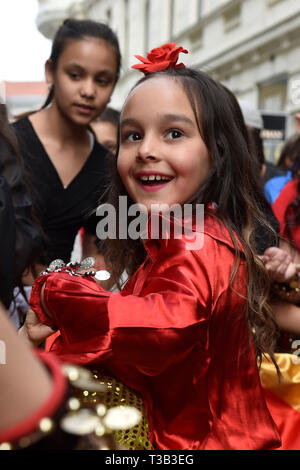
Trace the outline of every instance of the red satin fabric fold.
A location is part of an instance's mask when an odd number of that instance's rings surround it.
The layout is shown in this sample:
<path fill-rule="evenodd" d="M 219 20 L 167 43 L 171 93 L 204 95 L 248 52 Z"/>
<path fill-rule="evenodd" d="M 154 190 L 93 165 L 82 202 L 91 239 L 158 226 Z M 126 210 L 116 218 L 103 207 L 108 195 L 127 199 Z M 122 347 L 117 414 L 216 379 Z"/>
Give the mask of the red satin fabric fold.
<path fill-rule="evenodd" d="M 272 416 L 275 421 L 280 433 L 282 443 L 281 447 L 276 450 L 300 450 L 300 413 L 288 404 L 286 403 L 269 390 L 265 389 L 264 390 L 267 405 L 270 411 Z"/>
<path fill-rule="evenodd" d="M 227 231 L 212 218 L 205 219 L 204 246 L 200 251 L 188 251 L 183 240 L 152 240 L 145 242 L 149 256 L 120 293 L 106 292 L 92 280 L 70 276 L 65 273 L 57 273 L 46 276 L 45 301 L 61 334 L 50 348 L 65 361 L 83 364 L 103 365 L 128 386 L 141 392 L 146 406 L 154 449 L 269 449 L 277 447 L 280 443 L 278 432 L 266 406 L 256 365 L 256 360 L 245 315 L 245 303 L 242 297 L 229 288 L 229 280 L 234 261 L 234 249 Z M 234 287 L 242 294 L 246 293 L 246 269 L 242 261 Z M 39 289 L 33 291 L 32 302 L 39 317 L 44 321 L 39 301 Z"/>

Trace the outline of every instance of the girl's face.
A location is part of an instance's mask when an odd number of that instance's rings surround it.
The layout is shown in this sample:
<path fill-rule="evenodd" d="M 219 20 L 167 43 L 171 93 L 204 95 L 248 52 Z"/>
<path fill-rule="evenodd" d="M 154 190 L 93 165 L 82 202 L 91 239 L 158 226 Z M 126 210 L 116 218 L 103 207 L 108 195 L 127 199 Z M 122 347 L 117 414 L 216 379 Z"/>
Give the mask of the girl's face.
<path fill-rule="evenodd" d="M 141 84 L 131 92 L 125 104 L 121 115 L 120 132 L 120 145 L 118 157 L 118 171 L 129 194 L 135 202 L 146 206 L 149 212 L 152 204 L 167 204 L 171 206 L 176 203 L 183 204 L 195 193 L 208 174 L 211 167 L 211 160 L 205 144 L 199 132 L 194 114 L 189 100 L 180 84 L 169 77 L 156 77 Z"/>
<path fill-rule="evenodd" d="M 60 56 L 55 70 L 52 70 L 51 61 L 46 62 L 46 76 L 48 83 L 54 84 L 55 88 L 55 93 L 53 103 L 65 117 L 79 125 L 87 125 L 105 109 L 115 85 L 117 72 L 117 59 L 116 54 L 112 46 L 103 40 L 95 38 L 89 38 L 85 40 L 78 40 L 67 43 Z"/>
<path fill-rule="evenodd" d="M 91 126 L 99 142 L 110 150 L 114 154 L 116 153 L 118 136 L 117 126 L 107 121 L 94 121 Z"/>

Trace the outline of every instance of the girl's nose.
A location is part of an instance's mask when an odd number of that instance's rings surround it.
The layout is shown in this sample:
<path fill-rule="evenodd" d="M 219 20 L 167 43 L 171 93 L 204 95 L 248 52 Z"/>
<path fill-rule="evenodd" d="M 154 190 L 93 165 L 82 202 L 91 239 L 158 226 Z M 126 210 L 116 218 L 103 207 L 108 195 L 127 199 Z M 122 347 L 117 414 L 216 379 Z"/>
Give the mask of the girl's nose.
<path fill-rule="evenodd" d="M 82 84 L 81 90 L 80 92 L 82 97 L 91 98 L 93 98 L 95 95 L 95 86 L 92 80 L 85 80 Z"/>
<path fill-rule="evenodd" d="M 159 149 L 157 141 L 153 138 L 144 138 L 138 147 L 137 155 L 137 159 L 142 160 L 159 160 Z"/>

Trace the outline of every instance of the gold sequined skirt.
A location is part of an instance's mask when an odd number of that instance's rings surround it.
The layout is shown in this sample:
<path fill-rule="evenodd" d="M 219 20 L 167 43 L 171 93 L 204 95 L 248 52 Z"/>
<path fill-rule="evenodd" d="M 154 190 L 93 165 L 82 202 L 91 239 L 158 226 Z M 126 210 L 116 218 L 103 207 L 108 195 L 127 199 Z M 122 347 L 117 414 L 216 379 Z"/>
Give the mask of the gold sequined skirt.
<path fill-rule="evenodd" d="M 114 431 L 113 436 L 115 440 L 122 446 L 130 450 L 152 450 L 153 448 L 149 439 L 149 425 L 141 395 L 137 392 L 131 389 L 115 378 L 107 375 L 102 371 L 97 370 L 92 370 L 94 379 L 98 380 L 107 387 L 107 392 L 92 392 L 94 393 L 84 392 L 78 397 L 81 403 L 85 404 L 89 403 L 94 405 L 98 403 L 102 403 L 109 408 L 117 406 L 131 406 L 136 408 L 141 412 L 142 418 L 140 422 L 135 426 L 127 430 L 122 430 Z"/>

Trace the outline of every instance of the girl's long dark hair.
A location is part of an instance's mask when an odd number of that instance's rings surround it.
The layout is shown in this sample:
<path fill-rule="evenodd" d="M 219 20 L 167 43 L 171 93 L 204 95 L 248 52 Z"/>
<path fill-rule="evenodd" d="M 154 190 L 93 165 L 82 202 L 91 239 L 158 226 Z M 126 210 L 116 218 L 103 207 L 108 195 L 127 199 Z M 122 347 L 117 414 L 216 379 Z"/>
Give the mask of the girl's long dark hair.
<path fill-rule="evenodd" d="M 287 206 L 284 217 L 285 219 L 285 228 L 286 234 L 289 240 L 293 243 L 293 237 L 292 233 L 293 229 L 299 225 L 300 221 L 300 134 L 292 138 L 289 142 L 288 149 L 289 147 L 289 153 L 286 153 L 286 156 L 289 156 L 293 163 L 292 164 L 291 173 L 292 171 L 292 178 L 298 180 L 297 187 L 297 197 Z"/>
<path fill-rule="evenodd" d="M 12 191 L 16 195 L 23 190 L 24 181 L 23 178 L 23 166 L 21 154 L 17 138 L 12 128 L 9 124 L 8 119 L 7 110 L 4 104 L 0 103 L 0 140 L 5 143 L 10 150 L 10 152 L 3 152 L 0 156 L 0 163 L 1 175 L 6 177 Z M 11 155 L 15 155 L 13 159 Z"/>
<path fill-rule="evenodd" d="M 213 201 L 217 203 L 216 217 L 225 224 L 236 248 L 235 262 L 230 281 L 231 287 L 238 269 L 240 258 L 238 247 L 238 239 L 243 247 L 248 269 L 247 304 L 247 316 L 253 335 L 257 354 L 260 360 L 263 353 L 269 353 L 275 365 L 274 350 L 277 338 L 277 329 L 267 302 L 269 291 L 269 277 L 262 263 L 256 255 L 255 237 L 254 233 L 257 226 L 265 226 L 267 231 L 271 229 L 263 214 L 266 204 L 258 177 L 258 169 L 249 153 L 247 132 L 238 102 L 231 92 L 202 72 L 186 68 L 172 70 L 167 70 L 147 75 L 138 82 L 134 88 L 147 80 L 157 77 L 168 77 L 177 81 L 183 88 L 191 104 L 198 125 L 199 131 L 210 153 L 212 164 L 212 168 L 208 176 L 195 195 L 188 202 L 194 204 L 207 204 Z M 128 240 L 106 240 L 105 245 L 107 261 L 116 283 L 125 269 L 131 276 L 145 258 L 145 252 L 141 241 Z M 108 195 L 108 202 L 116 207 L 118 221 L 118 199 L 120 195 L 126 195 L 130 205 L 131 201 L 117 171 L 117 166 L 115 160 L 112 177 L 112 182 Z"/>
<path fill-rule="evenodd" d="M 14 274 L 14 286 L 18 286 L 23 293 L 22 279 L 21 279 L 25 268 L 31 269 L 33 273 L 35 272 L 34 265 L 36 258 L 42 247 L 42 236 L 40 227 L 31 209 L 31 201 L 29 197 L 29 193 L 31 186 L 26 177 L 18 141 L 13 129 L 9 124 L 5 105 L 0 103 L 0 175 L 4 177 L 9 187 L 13 205 L 14 212 L 15 238 L 15 253 L 14 266 L 7 266 L 8 272 L 11 270 Z"/>

